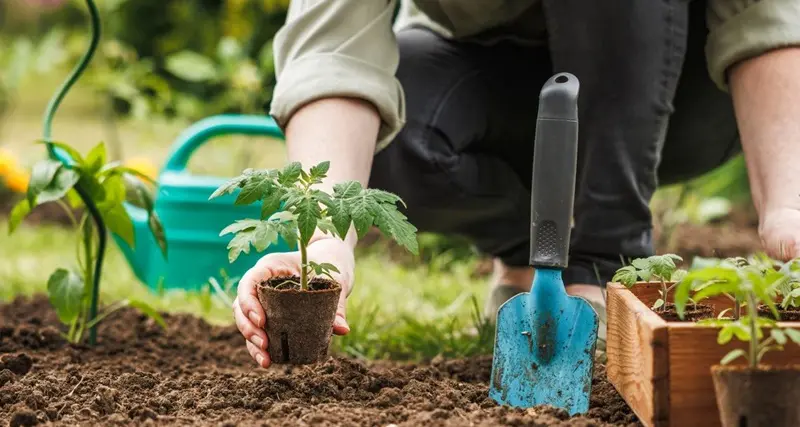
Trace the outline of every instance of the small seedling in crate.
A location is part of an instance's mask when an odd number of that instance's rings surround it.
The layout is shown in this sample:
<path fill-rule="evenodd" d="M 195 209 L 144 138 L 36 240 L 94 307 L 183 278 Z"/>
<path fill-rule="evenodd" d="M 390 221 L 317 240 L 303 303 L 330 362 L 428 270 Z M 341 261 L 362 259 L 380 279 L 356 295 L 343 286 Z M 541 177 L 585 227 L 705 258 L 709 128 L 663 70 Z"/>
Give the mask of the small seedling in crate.
<path fill-rule="evenodd" d="M 248 169 L 216 190 L 211 198 L 239 191 L 234 203 L 241 206 L 261 201 L 261 219 L 241 219 L 222 230 L 221 235 L 235 234 L 228 245 L 230 262 L 235 261 L 241 253 L 248 253 L 252 245 L 259 253 L 278 243 L 281 237 L 290 247 L 298 247 L 300 254 L 299 277 L 270 278 L 258 287 L 259 298 L 266 313 L 266 329 L 269 345 L 268 351 L 274 362 L 300 364 L 317 362 L 327 354 L 336 307 L 341 291 L 341 284 L 335 282 L 333 274 L 339 272 L 336 265 L 309 259 L 308 249 L 312 236 L 318 231 L 343 240 L 353 226 L 360 238 L 374 225 L 386 236 L 393 239 L 414 254 L 418 253 L 417 230 L 399 210 L 397 204 L 403 202 L 397 195 L 375 189 L 365 189 L 357 180 L 335 184 L 332 195 L 314 187 L 326 177 L 330 164 L 326 160 L 305 171 L 299 162 L 290 163 L 281 170 L 275 169 L 258 170 Z"/>
<path fill-rule="evenodd" d="M 708 284 L 695 292 L 694 299 L 698 301 L 720 295 L 732 295 L 741 302 L 747 313 L 738 319 L 704 319 L 699 324 L 720 327 L 717 339 L 718 344 L 725 345 L 735 339 L 748 344 L 746 349 L 736 348 L 721 357 L 720 364 L 711 368 L 721 418 L 723 426 L 757 425 L 792 426 L 800 424 L 800 413 L 795 406 L 800 391 L 796 386 L 800 378 L 800 371 L 797 367 L 767 366 L 762 363 L 767 352 L 783 350 L 785 345 L 790 342 L 800 345 L 800 330 L 781 327 L 774 319 L 759 315 L 759 307 L 765 305 L 775 318 L 779 318 L 775 291 L 794 278 L 785 271 L 775 270 L 770 263 L 756 262 L 748 265 L 727 263 L 690 272 L 675 290 L 675 305 L 680 316 L 684 315 L 688 297 L 699 282 Z M 744 367 L 728 366 L 741 357 L 747 362 Z M 765 333 L 763 328 L 768 328 L 769 332 Z"/>
<path fill-rule="evenodd" d="M 656 300 L 651 308 L 656 311 L 665 311 L 667 298 L 670 292 L 675 286 L 675 284 L 667 285 L 667 282 L 679 282 L 686 274 L 685 270 L 677 269 L 676 261 L 683 261 L 680 256 L 672 254 L 665 254 L 663 255 L 655 255 L 645 258 L 634 259 L 630 265 L 624 266 L 618 270 L 612 279 L 612 281 L 621 283 L 630 288 L 640 281 L 649 282 L 658 282 L 661 286 L 659 292 L 660 298 Z"/>
<path fill-rule="evenodd" d="M 77 192 L 78 188 L 90 197 L 107 227 L 134 248 L 135 242 L 134 227 L 123 203 L 128 202 L 147 210 L 149 228 L 165 256 L 167 248 L 162 224 L 153 209 L 153 200 L 149 189 L 143 182 L 151 179 L 134 170 L 123 166 L 117 162 L 106 163 L 106 152 L 104 144 L 98 144 L 84 157 L 68 144 L 52 142 L 72 158 L 72 164 L 66 165 L 59 161 L 49 159 L 38 162 L 33 167 L 26 197 L 12 208 L 9 220 L 9 234 L 13 233 L 20 223 L 35 207 L 52 201 L 63 207 L 80 236 L 76 253 L 77 263 L 76 268 L 58 268 L 50 276 L 47 283 L 49 299 L 60 321 L 69 328 L 64 337 L 71 343 L 81 343 L 86 331 L 94 327 L 112 312 L 126 306 L 134 307 L 153 319 L 163 327 L 167 327 L 160 315 L 151 307 L 142 301 L 132 300 L 123 300 L 109 306 L 101 313 L 97 313 L 99 289 L 94 286 L 95 264 L 100 236 L 92 221 L 88 209 L 77 219 L 72 211 L 82 206 L 82 201 Z"/>

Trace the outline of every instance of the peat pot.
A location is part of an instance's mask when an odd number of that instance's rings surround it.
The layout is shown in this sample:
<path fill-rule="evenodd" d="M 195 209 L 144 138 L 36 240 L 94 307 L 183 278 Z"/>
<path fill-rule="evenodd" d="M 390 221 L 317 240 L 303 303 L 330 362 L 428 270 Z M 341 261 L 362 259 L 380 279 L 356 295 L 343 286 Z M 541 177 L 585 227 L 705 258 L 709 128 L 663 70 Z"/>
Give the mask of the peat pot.
<path fill-rule="evenodd" d="M 293 280 L 299 283 L 299 278 L 274 278 L 261 284 L 258 288 L 258 297 L 266 315 L 265 331 L 268 339 L 268 351 L 271 361 L 278 364 L 313 364 L 327 359 L 332 333 L 332 328 L 342 287 L 333 281 L 317 278 L 310 280 L 309 290 L 301 291 L 295 286 L 283 286 L 287 280 Z"/>
<path fill-rule="evenodd" d="M 761 366 L 755 370 L 745 366 L 723 366 L 715 365 L 711 369 L 722 427 L 800 427 L 800 365 L 781 367 Z"/>

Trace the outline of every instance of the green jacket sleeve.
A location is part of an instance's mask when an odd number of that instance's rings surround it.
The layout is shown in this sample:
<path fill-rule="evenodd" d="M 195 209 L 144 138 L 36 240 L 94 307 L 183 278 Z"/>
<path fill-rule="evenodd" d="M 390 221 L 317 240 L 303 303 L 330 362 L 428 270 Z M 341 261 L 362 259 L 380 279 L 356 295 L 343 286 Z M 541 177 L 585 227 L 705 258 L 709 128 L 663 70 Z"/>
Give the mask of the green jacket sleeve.
<path fill-rule="evenodd" d="M 292 0 L 284 26 L 276 34 L 273 44 L 277 83 L 274 91 L 270 113 L 283 128 L 296 111 L 309 102 L 330 97 L 351 97 L 366 100 L 375 106 L 382 119 L 376 151 L 386 146 L 401 128 L 405 119 L 405 101 L 401 86 L 395 75 L 399 60 L 398 46 L 392 28 L 392 20 L 397 0 Z"/>
<path fill-rule="evenodd" d="M 730 67 L 742 61 L 781 47 L 800 46 L 800 0 L 709 0 L 707 18 L 710 31 L 706 47 L 706 53 L 710 75 L 714 82 L 723 90 L 727 90 L 727 73 Z"/>

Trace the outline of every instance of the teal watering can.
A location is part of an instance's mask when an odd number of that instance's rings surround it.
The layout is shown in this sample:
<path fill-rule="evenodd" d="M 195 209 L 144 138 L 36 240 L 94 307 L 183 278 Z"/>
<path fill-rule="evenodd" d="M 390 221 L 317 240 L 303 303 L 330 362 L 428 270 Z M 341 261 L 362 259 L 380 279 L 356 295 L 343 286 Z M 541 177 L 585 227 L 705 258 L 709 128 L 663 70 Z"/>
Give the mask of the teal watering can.
<path fill-rule="evenodd" d="M 226 178 L 192 175 L 186 169 L 187 163 L 194 152 L 207 141 L 219 136 L 237 134 L 265 136 L 283 139 L 283 134 L 273 119 L 267 116 L 231 115 L 219 115 L 204 119 L 187 128 L 175 141 L 168 159 L 158 177 L 154 209 L 164 225 L 168 251 L 168 259 L 164 258 L 155 240 L 148 229 L 146 211 L 126 203 L 126 208 L 134 224 L 136 247 L 132 248 L 118 236 L 114 235 L 114 239 L 124 254 L 137 278 L 153 290 L 166 289 L 200 290 L 212 277 L 222 282 L 222 269 L 228 277 L 240 277 L 264 255 L 271 252 L 284 252 L 290 250 L 284 241 L 269 247 L 266 252 L 243 254 L 233 263 L 229 263 L 226 248 L 231 236 L 219 236 L 220 231 L 235 220 L 260 217 L 260 206 L 256 204 L 249 206 L 234 206 L 233 202 L 238 194 L 238 190 L 232 194 L 209 200 L 209 196 L 221 185 L 226 182 Z"/>

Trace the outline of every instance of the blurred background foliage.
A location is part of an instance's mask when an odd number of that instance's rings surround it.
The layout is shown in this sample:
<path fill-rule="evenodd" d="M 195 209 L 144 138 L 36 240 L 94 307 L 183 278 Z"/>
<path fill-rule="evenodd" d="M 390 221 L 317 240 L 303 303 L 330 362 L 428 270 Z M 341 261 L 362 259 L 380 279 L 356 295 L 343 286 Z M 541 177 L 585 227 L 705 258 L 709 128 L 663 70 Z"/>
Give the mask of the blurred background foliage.
<path fill-rule="evenodd" d="M 119 144 L 114 135 L 116 120 L 139 121 L 149 125 L 161 121 L 185 125 L 207 116 L 223 113 L 263 114 L 267 112 L 275 82 L 271 40 L 285 20 L 289 0 L 99 0 L 104 31 L 101 48 L 82 80 L 108 107 L 103 109 L 109 130 L 107 134 L 112 152 Z M 50 75 L 61 79 L 84 52 L 88 41 L 88 26 L 84 0 L 1 0 L 0 5 L 0 97 L 0 134 L 8 112 L 21 98 L 20 87 Z M 722 167 L 692 182 L 660 189 L 653 202 L 655 220 L 661 224 L 661 231 L 668 234 L 680 223 L 702 224 L 722 218 L 738 207 L 751 208 L 745 164 L 740 156 Z M 425 258 L 446 253 L 453 261 L 475 255 L 463 239 L 429 236 L 423 245 L 430 249 Z"/>
<path fill-rule="evenodd" d="M 275 80 L 270 42 L 285 19 L 288 0 L 102 0 L 97 2 L 101 12 L 103 27 L 103 40 L 97 56 L 83 79 L 99 94 L 106 97 L 115 114 L 139 119 L 176 118 L 192 121 L 210 115 L 222 113 L 261 113 L 267 110 Z M 80 0 L 52 0 L 33 2 L 18 0 L 4 0 L 0 5 L 1 44 L 0 66 L 4 71 L 0 85 L 1 108 L 8 108 L 23 81 L 65 67 L 71 67 L 84 52 L 89 37 L 84 2 Z"/>

